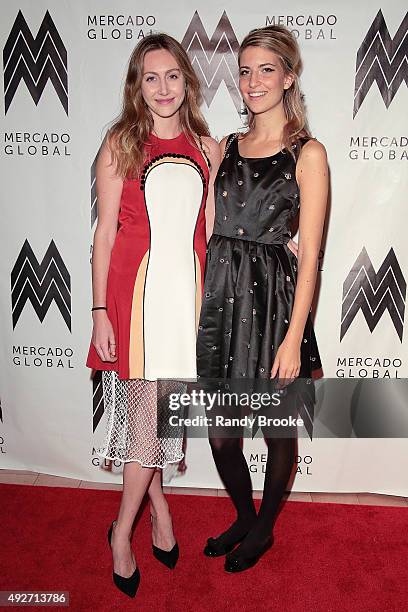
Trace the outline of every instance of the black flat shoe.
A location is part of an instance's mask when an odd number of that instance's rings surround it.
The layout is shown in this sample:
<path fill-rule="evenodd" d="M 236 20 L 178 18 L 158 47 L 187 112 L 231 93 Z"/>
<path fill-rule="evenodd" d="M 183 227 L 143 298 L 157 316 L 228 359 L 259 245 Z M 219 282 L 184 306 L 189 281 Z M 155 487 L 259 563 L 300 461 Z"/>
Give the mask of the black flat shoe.
<path fill-rule="evenodd" d="M 125 594 L 132 598 L 135 597 L 137 591 L 139 586 L 140 580 L 140 572 L 137 566 L 134 572 L 130 577 L 125 577 L 121 576 L 113 571 L 112 573 L 113 577 L 113 581 L 116 587 Z M 111 548 L 111 542 L 113 527 L 115 521 L 113 521 L 108 531 L 108 539 L 109 545 Z"/>
<path fill-rule="evenodd" d="M 152 544 L 152 549 L 154 557 L 159 561 L 165 565 L 170 569 L 174 569 L 177 563 L 179 556 L 179 549 L 177 541 L 170 551 L 166 551 L 160 548 L 159 548 Z"/>
<path fill-rule="evenodd" d="M 219 540 L 219 538 L 208 538 L 207 543 L 203 551 L 206 556 L 211 557 L 219 557 L 227 554 L 233 550 L 237 544 L 238 544 L 247 536 L 247 532 L 238 539 L 231 543 L 227 545 L 223 545 Z"/>
<path fill-rule="evenodd" d="M 244 571 L 254 566 L 259 560 L 264 553 L 272 546 L 273 542 L 272 537 L 269 537 L 265 542 L 260 549 L 257 554 L 251 557 L 247 557 L 239 556 L 239 554 L 228 556 L 226 558 L 224 567 L 225 571 L 231 573 L 235 573 L 239 572 Z"/>

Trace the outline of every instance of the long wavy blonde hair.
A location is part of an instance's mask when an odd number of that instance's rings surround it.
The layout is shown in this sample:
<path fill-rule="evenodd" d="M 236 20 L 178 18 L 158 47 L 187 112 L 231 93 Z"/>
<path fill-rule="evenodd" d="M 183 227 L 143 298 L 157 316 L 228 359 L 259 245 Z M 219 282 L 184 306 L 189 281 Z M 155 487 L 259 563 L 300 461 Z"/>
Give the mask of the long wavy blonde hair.
<path fill-rule="evenodd" d="M 282 145 L 291 151 L 291 146 L 298 138 L 311 136 L 307 123 L 305 107 L 303 101 L 303 96 L 300 90 L 299 79 L 302 69 L 302 64 L 299 47 L 295 38 L 287 28 L 280 26 L 269 26 L 251 30 L 241 43 L 238 56 L 238 64 L 245 48 L 252 46 L 264 48 L 276 54 L 279 58 L 285 74 L 293 76 L 293 82 L 289 88 L 284 90 L 283 99 L 283 104 L 287 121 L 283 131 Z M 254 127 L 255 116 L 248 110 L 248 125 L 249 131 Z"/>
<path fill-rule="evenodd" d="M 179 42 L 167 34 L 160 33 L 146 36 L 135 48 L 130 58 L 124 88 L 122 109 L 121 113 L 107 133 L 107 138 L 111 151 L 117 174 L 123 177 L 139 177 L 143 169 L 144 164 L 149 155 L 146 145 L 153 128 L 153 119 L 151 113 L 143 99 L 141 87 L 143 72 L 144 57 L 149 51 L 163 49 L 169 51 L 175 59 L 185 79 L 186 87 L 185 97 L 179 111 L 181 128 L 189 139 L 195 146 L 195 137 L 209 136 L 209 128 L 200 110 L 201 98 L 200 83 L 196 75 L 186 52 Z"/>

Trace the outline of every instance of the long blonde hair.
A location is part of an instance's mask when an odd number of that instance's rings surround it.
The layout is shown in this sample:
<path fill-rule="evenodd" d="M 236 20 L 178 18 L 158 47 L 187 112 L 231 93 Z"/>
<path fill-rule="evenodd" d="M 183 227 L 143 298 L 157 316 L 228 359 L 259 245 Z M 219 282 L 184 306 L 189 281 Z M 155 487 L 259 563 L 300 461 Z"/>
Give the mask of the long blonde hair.
<path fill-rule="evenodd" d="M 145 103 L 142 95 L 141 86 L 143 75 L 143 64 L 146 53 L 153 50 L 164 49 L 170 52 L 177 62 L 185 79 L 186 87 L 185 97 L 179 111 L 181 127 L 188 138 L 194 141 L 194 137 L 209 136 L 209 128 L 200 110 L 201 96 L 200 84 L 185 50 L 175 39 L 163 33 L 149 35 L 139 42 L 132 53 L 130 59 L 124 88 L 122 110 L 120 115 L 109 130 L 107 136 L 117 174 L 124 178 L 129 176 L 134 177 L 139 177 L 147 157 L 146 144 L 153 127 L 153 119 L 150 111 Z"/>
<path fill-rule="evenodd" d="M 307 123 L 306 113 L 299 84 L 299 77 L 302 70 L 302 64 L 299 47 L 295 38 L 287 28 L 280 26 L 268 26 L 251 30 L 241 43 L 238 56 L 238 64 L 244 49 L 251 46 L 264 48 L 276 54 L 279 58 L 285 74 L 293 76 L 293 82 L 289 88 L 284 90 L 283 99 L 283 104 L 287 122 L 283 130 L 282 145 L 291 151 L 291 146 L 298 138 L 311 136 Z M 248 128 L 253 129 L 255 118 L 248 108 Z"/>

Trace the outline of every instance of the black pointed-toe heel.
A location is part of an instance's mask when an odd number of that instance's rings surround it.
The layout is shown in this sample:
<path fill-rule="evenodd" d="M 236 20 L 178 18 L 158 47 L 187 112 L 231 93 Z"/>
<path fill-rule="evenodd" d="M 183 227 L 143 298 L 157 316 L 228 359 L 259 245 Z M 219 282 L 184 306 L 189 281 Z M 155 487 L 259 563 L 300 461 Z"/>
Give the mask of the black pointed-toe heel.
<path fill-rule="evenodd" d="M 176 565 L 179 558 L 179 547 L 177 541 L 170 551 L 166 551 L 152 544 L 152 551 L 155 558 L 166 566 L 170 569 L 174 569 Z M 150 515 L 150 521 L 153 526 L 153 517 L 154 516 Z"/>
<path fill-rule="evenodd" d="M 264 543 L 261 548 L 255 556 L 249 557 L 245 557 L 237 555 L 229 557 L 227 556 L 225 561 L 224 570 L 230 573 L 235 573 L 247 570 L 255 565 L 266 551 L 272 546 L 273 542 L 272 537 L 269 537 Z"/>
<path fill-rule="evenodd" d="M 152 544 L 152 549 L 154 557 L 159 561 L 165 565 L 170 569 L 174 569 L 177 563 L 179 556 L 179 549 L 177 541 L 170 551 L 166 551 L 160 548 L 159 548 Z"/>
<path fill-rule="evenodd" d="M 130 577 L 125 577 L 121 576 L 113 571 L 112 573 L 113 577 L 113 581 L 116 587 L 125 594 L 132 598 L 135 597 L 137 591 L 139 586 L 140 580 L 140 572 L 137 566 L 134 572 Z M 113 521 L 108 531 L 108 539 L 109 545 L 111 548 L 111 542 L 113 527 L 115 521 Z"/>

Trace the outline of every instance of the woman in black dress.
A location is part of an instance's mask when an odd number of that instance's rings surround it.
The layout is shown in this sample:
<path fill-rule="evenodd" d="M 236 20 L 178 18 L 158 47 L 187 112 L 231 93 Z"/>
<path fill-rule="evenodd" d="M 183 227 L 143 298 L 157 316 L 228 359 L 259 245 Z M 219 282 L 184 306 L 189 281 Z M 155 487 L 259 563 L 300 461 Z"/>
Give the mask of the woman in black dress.
<path fill-rule="evenodd" d="M 298 80 L 301 69 L 301 60 L 296 40 L 286 28 L 274 26 L 251 31 L 241 45 L 239 55 L 240 90 L 248 112 L 248 129 L 244 135 L 232 134 L 221 142 L 223 160 L 216 179 L 216 212 L 214 230 L 208 249 L 206 277 L 197 345 L 198 373 L 201 378 L 246 379 L 250 382 L 274 379 L 289 391 L 302 382 L 296 397 L 297 406 L 310 436 L 313 425 L 314 386 L 311 376 L 321 365 L 310 316 L 328 193 L 328 171 L 325 147 L 311 136 L 307 126 Z M 204 551 L 208 556 L 226 555 L 225 569 L 230 572 L 242 571 L 254 565 L 272 543 L 272 528 L 293 467 L 296 441 L 294 435 L 277 437 L 263 430 L 268 450 L 262 503 L 257 515 L 253 501 L 250 475 L 239 438 L 227 437 L 213 429 L 210 433 L 210 442 L 216 466 L 237 511 L 237 520 L 217 538 L 209 538 Z M 291 246 L 291 227 L 297 219 L 299 223 L 298 253 L 296 257 Z"/>

